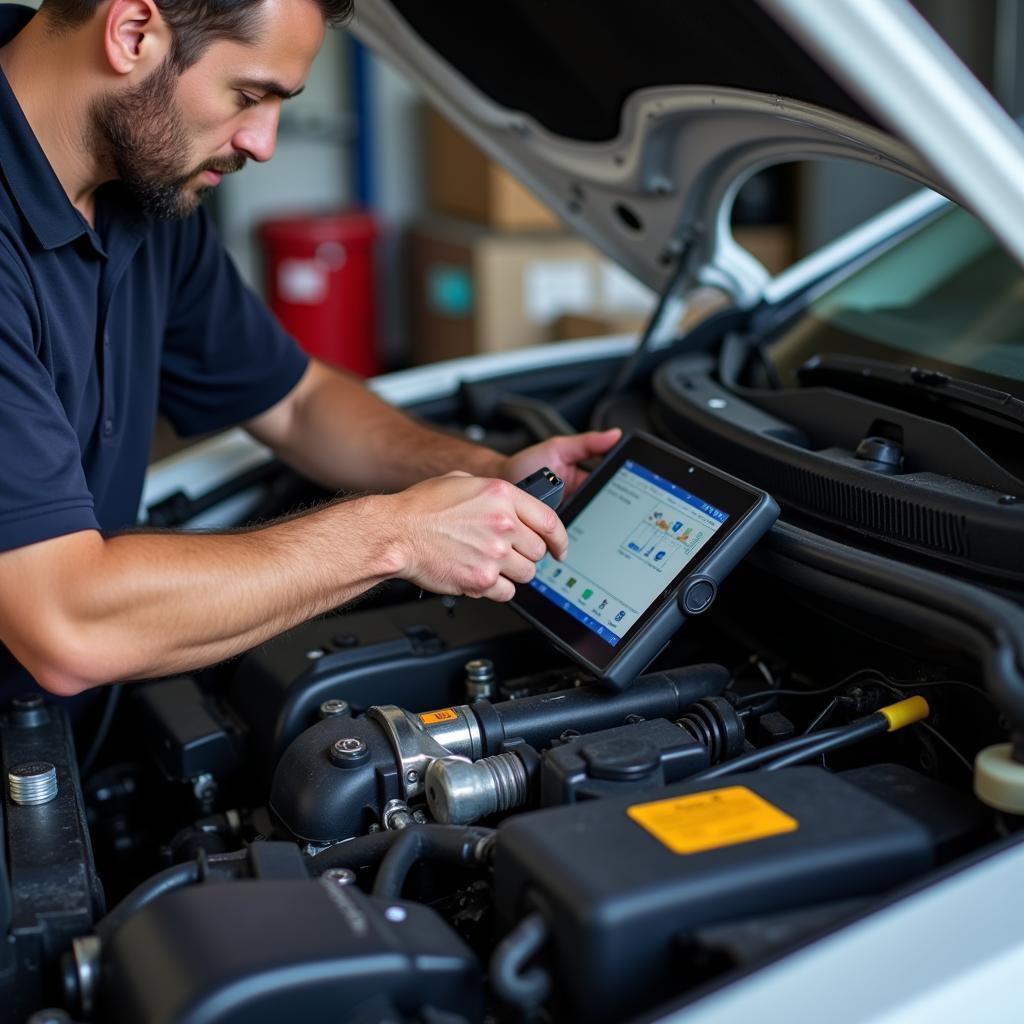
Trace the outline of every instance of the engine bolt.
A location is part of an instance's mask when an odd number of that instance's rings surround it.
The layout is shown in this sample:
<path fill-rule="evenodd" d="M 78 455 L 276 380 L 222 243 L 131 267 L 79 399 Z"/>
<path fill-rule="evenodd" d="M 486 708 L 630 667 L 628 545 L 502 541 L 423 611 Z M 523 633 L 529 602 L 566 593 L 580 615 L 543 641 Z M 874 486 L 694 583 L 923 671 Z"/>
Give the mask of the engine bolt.
<path fill-rule="evenodd" d="M 56 768 L 52 763 L 41 761 L 21 764 L 13 767 L 8 774 L 10 797 L 14 803 L 24 806 L 33 806 L 47 803 L 57 797 L 58 787 Z"/>
<path fill-rule="evenodd" d="M 353 767 L 363 763 L 368 759 L 369 753 L 367 745 L 363 740 L 356 737 L 346 737 L 335 741 L 330 750 L 330 756 L 333 762 L 342 767 Z"/>
<path fill-rule="evenodd" d="M 465 663 L 465 682 L 467 695 L 471 703 L 492 699 L 497 694 L 497 680 L 493 662 L 488 659 L 475 659 Z"/>
<path fill-rule="evenodd" d="M 321 718 L 343 715 L 349 713 L 350 708 L 348 702 L 342 699 L 333 698 L 325 701 L 320 705 L 319 712 Z"/>
<path fill-rule="evenodd" d="M 322 878 L 342 886 L 353 885 L 356 881 L 357 875 L 352 869 L 346 868 L 332 868 L 327 870 L 323 873 Z"/>
<path fill-rule="evenodd" d="M 382 813 L 382 824 L 385 830 L 396 831 L 404 829 L 415 823 L 414 818 L 407 804 L 403 800 L 393 799 L 386 804 Z"/>

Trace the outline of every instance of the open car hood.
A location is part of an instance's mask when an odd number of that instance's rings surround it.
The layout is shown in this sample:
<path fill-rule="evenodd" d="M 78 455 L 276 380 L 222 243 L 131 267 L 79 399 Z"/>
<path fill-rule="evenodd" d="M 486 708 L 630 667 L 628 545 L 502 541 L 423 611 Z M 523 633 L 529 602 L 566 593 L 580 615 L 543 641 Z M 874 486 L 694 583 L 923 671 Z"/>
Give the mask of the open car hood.
<path fill-rule="evenodd" d="M 906 0 L 634 0 L 625 6 L 597 0 L 494 0 L 478 5 L 453 0 L 359 0 L 353 32 L 401 71 L 449 118 L 560 214 L 567 224 L 651 289 L 684 291 L 697 283 L 721 288 L 743 306 L 758 302 L 769 274 L 733 240 L 729 225 L 732 200 L 745 179 L 768 165 L 796 160 L 830 158 L 860 160 L 930 187 L 970 207 L 1024 264 L 1024 142 L 1017 127 Z"/>

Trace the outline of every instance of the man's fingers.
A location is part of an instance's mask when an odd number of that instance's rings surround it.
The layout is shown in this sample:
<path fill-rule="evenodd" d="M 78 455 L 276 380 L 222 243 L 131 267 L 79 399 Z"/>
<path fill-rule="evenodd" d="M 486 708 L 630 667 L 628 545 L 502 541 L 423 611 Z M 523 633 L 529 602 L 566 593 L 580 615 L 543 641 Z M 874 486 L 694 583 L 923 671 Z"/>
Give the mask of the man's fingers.
<path fill-rule="evenodd" d="M 519 526 L 511 539 L 511 543 L 514 550 L 534 563 L 540 561 L 548 551 L 548 547 L 544 539 L 533 530 L 525 526 Z"/>
<path fill-rule="evenodd" d="M 526 584 L 533 579 L 536 571 L 536 566 L 534 561 L 513 550 L 501 564 L 501 575 L 514 583 Z"/>
<path fill-rule="evenodd" d="M 515 587 L 513 583 L 504 577 L 499 577 L 497 581 L 486 591 L 479 596 L 498 602 L 506 602 L 511 600 L 515 595 Z"/>
<path fill-rule="evenodd" d="M 569 464 L 574 464 L 605 453 L 611 449 L 621 438 L 623 432 L 618 427 L 602 431 L 593 431 L 553 439 L 559 457 Z"/>
<path fill-rule="evenodd" d="M 519 520 L 541 537 L 552 554 L 560 560 L 568 549 L 568 539 L 564 526 L 554 511 L 538 499 L 517 488 L 515 494 L 515 509 Z"/>

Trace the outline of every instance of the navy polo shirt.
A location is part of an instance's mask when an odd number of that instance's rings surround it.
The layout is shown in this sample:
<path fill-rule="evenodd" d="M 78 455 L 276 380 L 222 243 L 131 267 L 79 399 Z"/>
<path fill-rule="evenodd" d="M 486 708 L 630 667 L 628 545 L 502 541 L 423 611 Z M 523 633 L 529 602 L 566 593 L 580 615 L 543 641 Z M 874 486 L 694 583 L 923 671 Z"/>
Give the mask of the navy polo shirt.
<path fill-rule="evenodd" d="M 158 408 L 184 437 L 232 426 L 271 407 L 294 387 L 307 367 L 307 358 L 238 275 L 203 209 L 178 222 L 149 222 L 118 183 L 105 184 L 97 194 L 95 228 L 91 227 L 69 200 L 34 135 L 4 75 L 0 71 L 0 552 L 82 530 L 118 531 L 135 524 Z M 0 647 L 0 698 L 33 683 L 4 648 Z M 9 41 L 34 16 L 31 8 L 0 4 L 0 46 Z"/>

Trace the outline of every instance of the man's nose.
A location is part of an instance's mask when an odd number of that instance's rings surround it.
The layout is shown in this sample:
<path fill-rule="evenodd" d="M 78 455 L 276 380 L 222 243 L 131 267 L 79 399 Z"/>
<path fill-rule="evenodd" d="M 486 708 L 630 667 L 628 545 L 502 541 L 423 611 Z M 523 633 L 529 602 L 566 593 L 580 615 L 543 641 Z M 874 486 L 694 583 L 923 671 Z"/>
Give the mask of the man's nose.
<path fill-rule="evenodd" d="M 235 149 L 246 154 L 254 160 L 264 162 L 270 159 L 274 153 L 280 114 L 279 104 L 263 104 L 254 109 L 244 125 L 235 133 L 232 142 Z"/>

